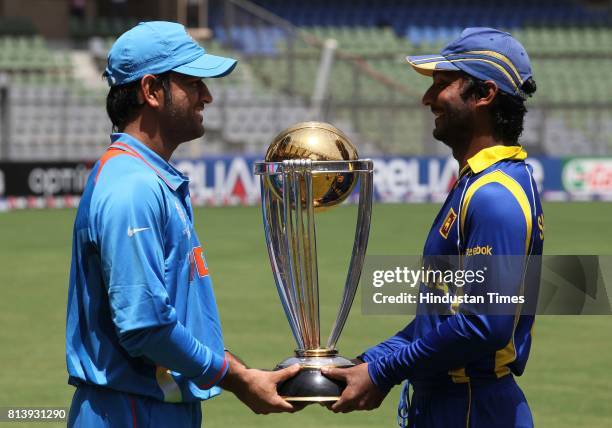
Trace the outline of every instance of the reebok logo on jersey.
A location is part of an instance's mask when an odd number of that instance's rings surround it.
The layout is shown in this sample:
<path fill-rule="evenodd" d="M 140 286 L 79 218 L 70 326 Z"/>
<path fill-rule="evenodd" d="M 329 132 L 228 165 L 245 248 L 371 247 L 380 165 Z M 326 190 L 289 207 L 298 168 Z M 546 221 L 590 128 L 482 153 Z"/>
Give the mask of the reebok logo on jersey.
<path fill-rule="evenodd" d="M 448 235 L 452 226 L 457 218 L 457 214 L 455 212 L 452 207 L 451 207 L 443 223 L 439 230 L 440 234 L 446 239 L 448 238 Z"/>
<path fill-rule="evenodd" d="M 492 247 L 489 245 L 486 246 L 477 246 L 470 248 L 469 247 L 466 251 L 466 256 L 485 255 L 492 255 Z"/>
<path fill-rule="evenodd" d="M 128 227 L 127 233 L 128 237 L 131 237 L 137 233 L 143 231 L 150 229 L 150 227 L 140 228 L 132 228 Z"/>

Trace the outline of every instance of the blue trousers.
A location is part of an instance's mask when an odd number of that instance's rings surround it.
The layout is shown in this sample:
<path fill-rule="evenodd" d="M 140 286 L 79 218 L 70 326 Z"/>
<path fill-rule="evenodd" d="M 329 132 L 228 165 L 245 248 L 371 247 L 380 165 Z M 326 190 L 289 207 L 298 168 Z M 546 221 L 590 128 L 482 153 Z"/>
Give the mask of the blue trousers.
<path fill-rule="evenodd" d="M 200 402 L 188 403 L 166 403 L 151 398 L 89 385 L 79 385 L 74 394 L 68 418 L 68 427 L 99 428 L 97 427 L 112 428 L 118 427 L 125 428 L 184 427 L 200 428 L 202 420 L 201 406 Z"/>
<path fill-rule="evenodd" d="M 524 394 L 514 380 L 513 376 L 509 375 L 499 379 L 485 382 L 473 380 L 468 383 L 454 385 L 437 389 L 420 390 L 415 386 L 409 412 L 408 427 L 413 428 L 530 428 L 534 426 L 532 416 Z"/>

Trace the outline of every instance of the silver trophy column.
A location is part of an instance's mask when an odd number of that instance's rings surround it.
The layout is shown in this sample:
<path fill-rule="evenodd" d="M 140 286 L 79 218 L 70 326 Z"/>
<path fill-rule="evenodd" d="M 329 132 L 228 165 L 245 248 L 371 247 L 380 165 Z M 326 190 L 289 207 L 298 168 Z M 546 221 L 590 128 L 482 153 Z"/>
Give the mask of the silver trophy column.
<path fill-rule="evenodd" d="M 279 386 L 279 393 L 288 400 L 309 402 L 337 400 L 343 388 L 340 383 L 324 377 L 320 372 L 322 366 L 346 367 L 354 365 L 347 359 L 337 355 L 336 345 L 346 321 L 355 296 L 365 256 L 369 233 L 372 203 L 373 164 L 371 160 L 325 161 L 314 161 L 306 159 L 293 159 L 280 162 L 257 162 L 254 173 L 261 176 L 263 222 L 269 256 L 279 296 L 297 345 L 295 356 L 287 359 L 278 365 L 279 369 L 299 362 L 302 369 L 296 377 Z M 325 347 L 320 347 L 319 286 L 315 225 L 315 211 L 319 200 L 324 200 L 328 194 L 316 196 L 313 187 L 321 175 L 338 178 L 339 183 L 352 183 L 346 192 L 350 193 L 357 179 L 359 183 L 358 217 L 352 254 L 342 298 L 335 321 Z M 328 195 L 335 196 L 333 191 Z"/>

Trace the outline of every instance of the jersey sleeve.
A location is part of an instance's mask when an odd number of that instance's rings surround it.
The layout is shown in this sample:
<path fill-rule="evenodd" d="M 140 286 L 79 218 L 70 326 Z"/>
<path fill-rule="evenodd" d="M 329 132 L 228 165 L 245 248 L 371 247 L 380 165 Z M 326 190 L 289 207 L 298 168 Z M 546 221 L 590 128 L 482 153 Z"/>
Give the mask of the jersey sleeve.
<path fill-rule="evenodd" d="M 386 355 L 394 352 L 403 347 L 408 346 L 413 339 L 414 325 L 414 320 L 404 328 L 386 340 L 370 348 L 357 357 L 361 359 L 361 360 L 368 363 Z"/>
<path fill-rule="evenodd" d="M 502 314 L 491 315 L 491 307 L 484 305 L 460 305 L 454 316 L 447 317 L 432 331 L 389 354 L 382 356 L 369 364 L 368 369 L 372 381 L 383 390 L 387 390 L 404 379 L 413 377 L 447 372 L 503 348 L 511 339 L 516 321 L 513 308 L 505 308 Z M 523 260 L 531 217 L 526 216 L 524 208 L 514 193 L 501 184 L 493 182 L 481 187 L 473 193 L 468 204 L 464 205 L 465 215 L 462 219 L 465 247 L 464 251 L 465 269 L 475 268 L 476 259 L 481 267 L 483 262 L 494 271 L 492 275 L 486 275 L 485 283 L 466 288 L 463 292 L 478 295 L 498 291 L 508 294 L 516 293 L 521 281 Z"/>
<path fill-rule="evenodd" d="M 144 356 L 158 365 L 179 373 L 190 379 L 202 389 L 208 389 L 217 384 L 225 375 L 229 368 L 229 362 L 224 354 L 216 354 L 192 336 L 189 332 L 180 322 L 158 328 L 138 330 L 124 334 L 121 338 L 121 344 L 132 356 Z"/>

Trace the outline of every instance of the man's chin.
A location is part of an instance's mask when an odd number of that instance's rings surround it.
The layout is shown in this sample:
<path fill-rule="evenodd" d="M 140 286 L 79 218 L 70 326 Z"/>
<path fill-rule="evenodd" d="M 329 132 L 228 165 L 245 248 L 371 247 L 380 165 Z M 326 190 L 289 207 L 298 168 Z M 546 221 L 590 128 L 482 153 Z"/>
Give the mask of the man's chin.
<path fill-rule="evenodd" d="M 199 124 L 199 126 L 197 126 L 193 133 L 194 136 L 193 136 L 192 140 L 200 138 L 205 134 L 205 129 L 203 125 L 204 124 Z"/>
<path fill-rule="evenodd" d="M 444 143 L 445 143 L 446 140 L 445 135 L 442 131 L 436 128 L 435 128 L 432 133 L 432 134 L 434 138 L 435 139 Z"/>
<path fill-rule="evenodd" d="M 196 131 L 195 129 L 193 132 L 183 132 L 179 135 L 174 134 L 176 135 L 175 136 L 176 141 L 180 144 L 198 139 L 202 137 L 205 133 L 204 127 Z"/>
<path fill-rule="evenodd" d="M 434 130 L 433 135 L 434 139 L 435 139 L 440 142 L 449 147 L 453 148 L 454 146 L 450 139 L 445 135 Z"/>

